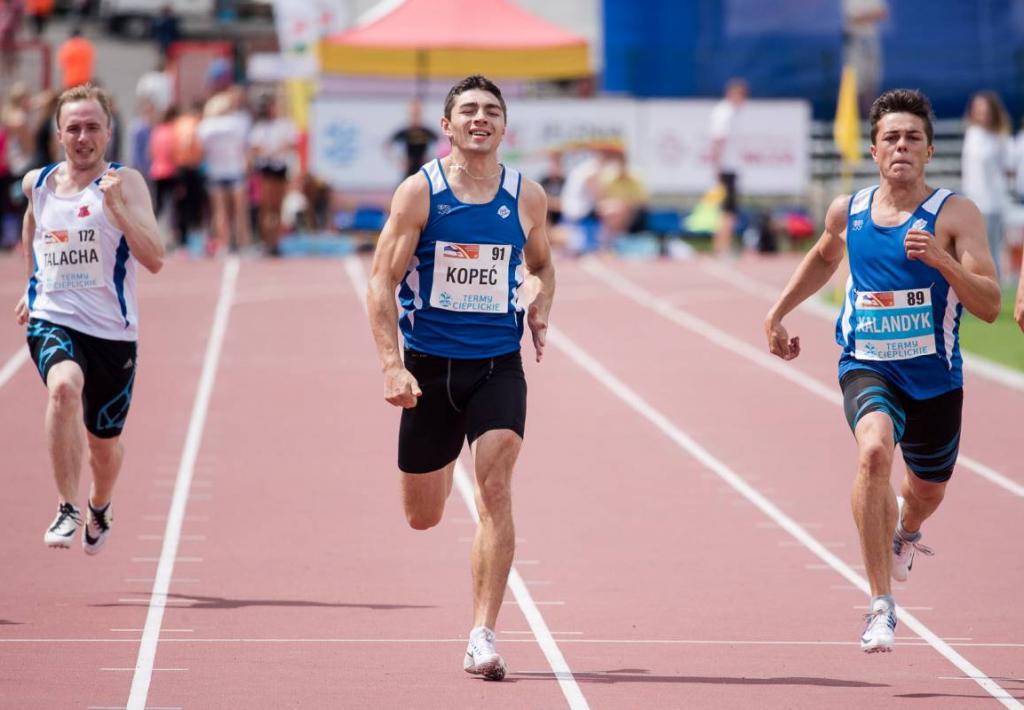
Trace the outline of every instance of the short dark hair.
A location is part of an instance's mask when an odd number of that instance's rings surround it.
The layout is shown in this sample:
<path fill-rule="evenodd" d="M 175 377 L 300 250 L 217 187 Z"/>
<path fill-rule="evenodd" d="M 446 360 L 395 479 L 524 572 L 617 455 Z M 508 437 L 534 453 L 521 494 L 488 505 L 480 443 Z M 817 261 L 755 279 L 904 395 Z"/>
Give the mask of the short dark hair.
<path fill-rule="evenodd" d="M 444 106 L 444 116 L 450 120 L 453 107 L 458 96 L 467 91 L 478 89 L 491 93 L 498 99 L 503 115 L 507 120 L 507 109 L 505 101 L 497 85 L 482 75 L 476 74 L 462 79 L 451 88 L 446 98 Z"/>
<path fill-rule="evenodd" d="M 928 145 L 932 145 L 934 136 L 933 121 L 934 117 L 929 99 L 920 90 L 908 89 L 893 89 L 883 93 L 873 102 L 870 113 L 870 131 L 871 145 L 875 144 L 879 122 L 885 115 L 893 113 L 908 113 L 921 118 L 924 124 Z"/>

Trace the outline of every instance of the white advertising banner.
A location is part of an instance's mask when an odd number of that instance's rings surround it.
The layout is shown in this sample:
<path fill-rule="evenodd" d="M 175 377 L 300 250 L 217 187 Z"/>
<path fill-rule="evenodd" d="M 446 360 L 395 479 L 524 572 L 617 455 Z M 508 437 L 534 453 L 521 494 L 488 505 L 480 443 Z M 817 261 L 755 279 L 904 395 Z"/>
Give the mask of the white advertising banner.
<path fill-rule="evenodd" d="M 747 101 L 735 115 L 733 133 L 742 166 L 738 172 L 738 188 L 741 193 L 764 195 L 800 195 L 807 189 L 810 169 L 810 105 L 801 101 Z M 640 122 L 645 139 L 638 147 L 637 165 L 642 166 L 642 176 L 654 192 L 685 193 L 702 192 L 712 184 L 714 177 L 710 161 L 709 120 L 716 101 L 691 100 L 687 101 L 648 101 L 640 104 Z"/>
<path fill-rule="evenodd" d="M 708 124 L 714 100 L 640 101 L 625 99 L 518 99 L 509 107 L 510 119 L 500 159 L 536 179 L 543 174 L 548 150 L 574 150 L 589 145 L 623 145 L 632 168 L 654 194 L 702 194 L 714 181 L 709 160 Z M 312 170 L 335 188 L 353 190 L 377 190 L 393 188 L 402 178 L 400 146 L 390 144 L 391 137 L 406 125 L 408 100 L 375 98 L 345 99 L 331 97 L 317 100 L 313 105 L 310 140 Z M 736 117 L 735 134 L 743 164 L 738 180 L 741 193 L 767 195 L 803 194 L 809 182 L 810 106 L 802 101 L 748 101 Z M 440 134 L 440 115 L 430 116 L 430 106 L 424 108 L 424 123 Z M 442 138 L 427 157 L 444 154 L 447 140 Z"/>

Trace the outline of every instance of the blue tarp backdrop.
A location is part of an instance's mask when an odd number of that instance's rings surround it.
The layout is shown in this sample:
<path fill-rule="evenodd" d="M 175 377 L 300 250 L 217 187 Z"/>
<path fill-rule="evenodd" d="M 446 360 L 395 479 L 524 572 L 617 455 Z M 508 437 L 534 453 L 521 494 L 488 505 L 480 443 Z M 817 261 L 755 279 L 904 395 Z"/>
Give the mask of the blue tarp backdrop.
<path fill-rule="evenodd" d="M 641 97 L 717 96 L 731 76 L 748 80 L 754 97 L 801 97 L 812 101 L 816 118 L 832 118 L 842 64 L 842 0 L 603 0 L 605 92 L 627 92 Z M 1017 126 L 1024 108 L 1024 0 L 888 0 L 890 18 L 882 26 L 883 64 L 882 89 L 900 86 L 920 88 L 930 96 L 940 117 L 961 116 L 970 93 L 985 88 L 996 90 L 1006 102 Z"/>

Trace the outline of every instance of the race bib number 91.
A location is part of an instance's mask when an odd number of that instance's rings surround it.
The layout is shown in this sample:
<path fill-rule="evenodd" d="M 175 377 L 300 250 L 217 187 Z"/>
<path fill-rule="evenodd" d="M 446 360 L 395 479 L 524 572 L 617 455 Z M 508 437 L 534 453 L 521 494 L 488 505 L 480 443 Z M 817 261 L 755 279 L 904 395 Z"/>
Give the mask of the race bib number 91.
<path fill-rule="evenodd" d="M 861 360 L 888 361 L 904 360 L 936 353 L 935 331 L 930 288 L 880 292 L 857 292 L 855 304 L 855 358 Z"/>
<path fill-rule="evenodd" d="M 435 245 L 435 259 L 430 301 L 432 307 L 459 312 L 504 313 L 508 311 L 509 280 L 508 273 L 512 247 L 506 244 L 461 244 L 438 241 Z"/>

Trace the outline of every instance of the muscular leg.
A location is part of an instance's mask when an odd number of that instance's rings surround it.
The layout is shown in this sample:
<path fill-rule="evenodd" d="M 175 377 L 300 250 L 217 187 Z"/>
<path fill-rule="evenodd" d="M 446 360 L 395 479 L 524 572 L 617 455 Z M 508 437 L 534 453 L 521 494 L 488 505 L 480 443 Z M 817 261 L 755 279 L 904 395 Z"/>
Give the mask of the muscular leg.
<path fill-rule="evenodd" d="M 416 530 L 425 530 L 435 526 L 441 521 L 446 501 L 451 491 L 453 479 L 454 460 L 441 469 L 422 474 L 402 473 L 402 496 L 404 509 L 409 525 Z"/>
<path fill-rule="evenodd" d="M 119 474 L 123 460 L 123 446 L 119 437 L 107 438 L 99 438 L 88 433 L 88 441 L 90 456 L 90 463 L 93 479 L 90 497 L 89 501 L 94 508 L 101 509 L 110 501 L 113 489 Z"/>
<path fill-rule="evenodd" d="M 889 481 L 893 454 L 893 425 L 888 415 L 878 411 L 865 414 L 856 425 L 855 434 L 858 446 L 858 470 L 852 494 L 852 511 L 858 528 L 864 562 L 872 596 L 887 595 L 891 593 L 890 580 L 892 540 L 896 524 L 897 506 L 894 492 Z"/>
<path fill-rule="evenodd" d="M 47 374 L 48 403 L 45 418 L 45 430 L 52 467 L 61 502 L 76 503 L 83 448 L 82 429 L 82 393 L 84 385 L 84 375 L 78 364 L 71 361 L 63 361 L 53 366 Z"/>
<path fill-rule="evenodd" d="M 922 480 L 908 469 L 901 488 L 901 494 L 904 499 L 903 516 L 902 521 L 904 532 L 913 533 L 918 531 L 925 520 L 933 514 L 944 498 L 947 482 L 935 483 Z"/>
<path fill-rule="evenodd" d="M 515 538 L 511 500 L 511 475 L 523 441 L 514 431 L 502 429 L 485 432 L 474 442 L 473 449 L 476 473 L 476 503 L 481 519 L 475 535 L 471 555 L 474 596 L 474 627 L 484 626 L 494 629 L 503 598 L 514 554 Z"/>

